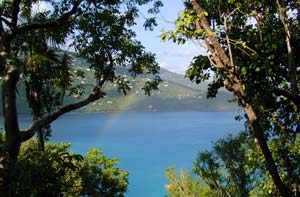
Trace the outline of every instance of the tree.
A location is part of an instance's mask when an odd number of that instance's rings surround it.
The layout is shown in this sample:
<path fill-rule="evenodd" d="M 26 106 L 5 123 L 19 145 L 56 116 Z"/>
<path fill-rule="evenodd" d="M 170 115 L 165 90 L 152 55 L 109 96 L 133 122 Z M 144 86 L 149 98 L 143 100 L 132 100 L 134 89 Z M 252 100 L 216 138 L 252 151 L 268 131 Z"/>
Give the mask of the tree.
<path fill-rule="evenodd" d="M 213 77 L 212 81 L 209 86 L 208 97 L 214 97 L 217 93 L 219 88 L 224 87 L 232 93 L 237 101 L 244 109 L 246 118 L 255 141 L 262 152 L 266 166 L 276 187 L 282 196 L 299 195 L 299 165 L 295 164 L 299 161 L 299 154 L 291 151 L 299 136 L 299 103 L 300 99 L 299 88 L 299 71 L 300 59 L 298 55 L 300 39 L 299 26 L 300 20 L 299 1 L 288 0 L 284 1 L 259 1 L 237 0 L 219 1 L 192 0 L 185 2 L 185 9 L 176 21 L 176 30 L 167 32 L 161 36 L 164 40 L 170 39 L 181 44 L 188 40 L 193 40 L 207 48 L 207 55 L 196 56 L 187 72 L 187 76 L 198 83 Z M 270 150 L 270 145 L 277 143 L 277 150 Z M 292 177 L 287 179 L 283 181 L 283 177 Z M 215 71 L 212 77 L 210 72 Z"/>
<path fill-rule="evenodd" d="M 93 148 L 88 151 L 88 152 L 84 158 L 82 167 L 80 171 L 80 174 L 82 178 L 82 190 L 81 195 L 88 196 L 104 196 L 102 197 L 118 196 L 122 197 L 127 190 L 128 182 L 128 177 L 129 173 L 122 170 L 116 167 L 119 161 L 117 158 L 108 159 L 99 149 Z"/>
<path fill-rule="evenodd" d="M 117 66 L 128 67 L 133 76 L 141 74 L 151 74 L 153 80 L 146 83 L 144 89 L 148 95 L 151 89 L 156 89 L 160 79 L 157 75 L 159 69 L 153 54 L 145 52 L 142 44 L 134 39 L 135 33 L 129 28 L 135 24 L 135 18 L 139 16 L 138 6 L 152 2 L 152 0 L 143 0 L 125 1 L 121 0 L 107 1 L 78 0 L 48 1 L 26 0 L 2 0 L 0 4 L 0 72 L 2 76 L 2 97 L 5 134 L 5 150 L 1 158 L 3 169 L 0 187 L 1 193 L 11 196 L 11 174 L 18 155 L 21 143 L 31 139 L 37 131 L 42 149 L 48 125 L 62 115 L 73 110 L 80 108 L 103 97 L 105 93 L 103 89 L 108 82 L 117 82 L 119 92 L 126 93 L 129 89 L 128 82 L 115 72 Z M 85 88 L 81 86 L 74 87 L 72 82 L 77 79 L 70 66 L 71 60 L 66 54 L 59 53 L 59 49 L 69 41 L 78 54 L 88 61 L 95 75 L 95 82 L 89 96 L 77 102 L 65 105 L 62 100 L 66 94 L 79 93 Z M 25 83 L 26 93 L 29 105 L 32 109 L 34 119 L 31 125 L 26 129 L 21 131 L 18 124 L 16 102 L 17 82 Z M 154 14 L 158 12 L 162 2 L 154 0 L 149 13 Z M 151 30 L 156 23 L 153 17 L 145 20 L 144 28 Z M 50 9 L 37 9 L 40 2 L 46 4 Z"/>
<path fill-rule="evenodd" d="M 268 196 L 264 190 L 257 188 L 262 184 L 266 184 L 270 183 L 259 164 L 253 157 L 252 149 L 255 151 L 254 143 L 250 140 L 249 135 L 245 132 L 239 132 L 236 136 L 230 135 L 228 137 L 221 139 L 214 143 L 211 151 L 203 151 L 199 153 L 194 163 L 192 173 L 184 171 L 177 175 L 174 168 L 167 169 L 167 177 L 170 181 L 170 185 L 166 187 L 170 196 L 178 197 L 179 196 L 242 196 L 240 197 L 249 196 L 261 196 L 265 193 L 263 196 Z M 261 180 L 256 180 L 258 176 Z"/>
<path fill-rule="evenodd" d="M 115 158 L 108 158 L 98 149 L 94 148 L 90 149 L 86 155 L 82 156 L 69 151 L 70 145 L 69 143 L 45 143 L 45 150 L 40 150 L 38 140 L 34 138 L 22 144 L 18 158 L 16 163 L 14 172 L 12 177 L 14 190 L 16 196 L 100 196 L 117 196 L 122 197 L 127 190 L 129 173 L 122 170 L 116 167 L 118 160 Z"/>
<path fill-rule="evenodd" d="M 170 197 L 189 196 L 261 196 L 278 196 L 278 193 L 274 189 L 274 184 L 272 183 L 272 179 L 268 173 L 266 173 L 265 166 L 260 163 L 256 158 L 263 159 L 262 153 L 256 149 L 255 145 L 247 132 L 243 131 L 235 135 L 229 135 L 225 138 L 219 140 L 215 142 L 211 150 L 200 151 L 194 163 L 192 173 L 187 170 L 181 171 L 177 174 L 175 167 L 168 168 L 165 172 L 170 183 L 166 188 Z M 297 150 L 299 150 L 299 145 L 297 145 Z"/>
<path fill-rule="evenodd" d="M 200 152 L 195 162 L 193 171 L 199 177 L 213 190 L 219 193 L 220 196 L 250 196 L 250 192 L 257 186 L 256 181 L 257 177 L 263 177 L 262 171 L 259 170 L 256 160 L 252 161 L 249 155 L 249 151 L 253 149 L 253 145 L 249 139 L 246 132 L 242 132 L 235 136 L 229 135 L 227 138 L 218 140 L 214 145 L 212 151 L 208 151 Z"/>

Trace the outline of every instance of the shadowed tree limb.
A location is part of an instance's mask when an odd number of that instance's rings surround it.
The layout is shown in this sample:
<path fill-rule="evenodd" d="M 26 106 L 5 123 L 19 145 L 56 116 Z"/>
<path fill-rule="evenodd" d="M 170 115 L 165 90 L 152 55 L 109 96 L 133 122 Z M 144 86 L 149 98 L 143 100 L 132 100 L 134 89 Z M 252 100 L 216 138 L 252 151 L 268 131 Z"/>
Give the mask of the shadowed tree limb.
<path fill-rule="evenodd" d="M 15 35 L 22 34 L 25 32 L 26 32 L 37 29 L 48 28 L 46 29 L 53 28 L 59 28 L 61 25 L 72 22 L 73 21 L 75 17 L 79 7 L 83 0 L 78 0 L 74 2 L 72 9 L 60 16 L 59 18 L 46 21 L 42 22 L 37 22 L 26 24 L 21 25 L 11 29 L 13 30 L 11 31 L 6 33 L 6 34 L 11 36 Z"/>
<path fill-rule="evenodd" d="M 284 89 L 280 88 L 274 88 L 274 93 L 278 96 L 283 96 L 287 98 L 293 102 L 297 107 L 299 110 L 300 108 L 300 97 L 299 95 Z"/>
<path fill-rule="evenodd" d="M 87 105 L 92 102 L 96 101 L 104 96 L 104 95 L 103 91 L 102 93 L 100 89 L 97 85 L 97 87 L 94 87 L 94 89 L 90 95 L 85 99 L 81 101 L 74 103 L 66 105 L 53 112 L 49 115 L 37 120 L 30 125 L 29 128 L 24 131 L 20 132 L 20 142 L 22 142 L 26 141 L 32 137 L 33 137 L 37 130 L 40 129 L 46 125 L 51 123 L 61 116 L 62 115 L 66 113 L 80 108 Z"/>

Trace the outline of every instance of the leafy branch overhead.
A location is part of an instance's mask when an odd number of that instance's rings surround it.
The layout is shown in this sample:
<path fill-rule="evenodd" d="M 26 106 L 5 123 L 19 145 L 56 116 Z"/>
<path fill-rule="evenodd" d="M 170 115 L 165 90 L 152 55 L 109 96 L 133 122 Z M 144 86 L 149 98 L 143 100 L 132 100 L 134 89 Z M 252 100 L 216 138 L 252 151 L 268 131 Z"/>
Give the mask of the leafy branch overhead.
<path fill-rule="evenodd" d="M 146 52 L 140 42 L 135 39 L 135 32 L 130 28 L 136 24 L 135 19 L 139 14 L 138 6 L 151 2 L 150 0 L 146 1 L 87 1 L 80 0 L 76 1 L 51 1 L 43 2 L 48 8 L 43 10 L 36 8 L 42 2 L 30 1 L 2 1 L 0 5 L 1 23 L 0 29 L 2 45 L 1 50 L 1 60 L 2 58 L 1 71 L 5 80 L 5 74 L 16 68 L 21 75 L 21 81 L 25 81 L 28 101 L 37 119 L 44 117 L 45 112 L 50 114 L 41 125 L 48 124 L 56 118 L 51 118 L 51 111 L 57 109 L 59 114 L 81 107 L 97 99 L 101 98 L 104 94 L 103 90 L 106 83 L 118 81 L 120 92 L 125 93 L 129 90 L 115 71 L 116 67 L 127 67 L 133 77 L 141 74 L 154 75 L 158 74 L 159 68 L 155 60 L 154 54 Z M 74 86 L 77 76 L 72 73 L 72 59 L 65 54 L 61 53 L 59 49 L 68 43 L 82 57 L 86 59 L 95 75 L 95 82 L 93 90 L 89 98 L 85 99 L 85 102 L 62 107 L 64 95 L 68 92 L 75 93 L 84 91 L 82 87 Z M 149 9 L 149 14 L 157 14 L 162 5 L 161 1 L 153 1 L 153 7 Z M 156 24 L 153 17 L 145 22 L 145 27 L 152 29 Z M 158 83 L 154 82 L 151 86 L 147 85 L 147 89 L 154 88 Z M 38 99 L 41 95 L 45 96 L 45 100 Z M 31 128 L 37 129 L 41 126 L 34 126 L 35 122 Z M 28 129 L 31 136 L 35 131 Z M 159 82 L 158 76 L 152 78 Z M 20 139 L 25 141 L 29 136 Z M 27 133 L 23 132 L 21 136 Z"/>
<path fill-rule="evenodd" d="M 58 1 L 54 0 L 44 1 L 28 0 L 24 1 L 16 0 L 2 0 L 0 4 L 0 72 L 2 80 L 3 109 L 6 137 L 6 153 L 9 159 L 9 163 L 3 164 L 8 168 L 14 164 L 22 142 L 26 141 L 37 133 L 41 148 L 44 149 L 44 142 L 50 131 L 49 124 L 65 113 L 78 109 L 105 96 L 104 89 L 107 83 L 113 83 L 118 82 L 120 92 L 125 94 L 130 90 L 126 83 L 116 71 L 117 67 L 125 67 L 133 77 L 140 75 L 149 75 L 153 82 L 148 82 L 145 87 L 146 93 L 153 89 L 156 89 L 160 80 L 158 76 L 159 68 L 155 60 L 155 55 L 146 51 L 139 41 L 135 39 L 136 35 L 132 28 L 136 23 L 136 19 L 140 14 L 139 7 L 150 3 L 150 8 L 145 18 L 144 28 L 151 30 L 156 26 L 155 16 L 162 5 L 161 0 L 136 0 L 132 1 L 122 0 L 107 1 L 71 0 Z M 33 122 L 24 131 L 20 131 L 17 118 L 16 87 L 19 82 L 24 84 L 28 103 L 32 110 Z M 86 60 L 90 70 L 94 73 L 94 83 L 85 86 L 77 82 L 78 78 L 84 78 L 83 74 L 73 66 L 73 57 L 61 50 L 69 47 L 74 49 L 77 55 Z M 65 95 L 73 95 L 77 97 L 90 90 L 89 96 L 73 103 L 65 103 Z M 0 190 L 6 192 L 11 192 L 10 183 L 0 183 Z M 0 180 L 8 180 L 12 169 L 8 169 L 8 175 Z"/>

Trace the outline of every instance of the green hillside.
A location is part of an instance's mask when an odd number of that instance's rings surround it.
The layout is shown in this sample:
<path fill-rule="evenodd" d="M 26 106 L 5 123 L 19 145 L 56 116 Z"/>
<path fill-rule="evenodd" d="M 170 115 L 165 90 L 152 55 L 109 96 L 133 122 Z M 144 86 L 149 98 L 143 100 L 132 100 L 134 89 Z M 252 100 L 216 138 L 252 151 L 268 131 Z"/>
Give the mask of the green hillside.
<path fill-rule="evenodd" d="M 115 111 L 121 110 L 142 111 L 164 111 L 187 110 L 216 111 L 232 110 L 237 109 L 237 105 L 234 103 L 230 103 L 227 101 L 233 99 L 227 91 L 223 90 L 218 94 L 217 98 L 211 99 L 206 99 L 206 92 L 207 84 L 205 83 L 198 85 L 191 82 L 182 75 L 174 73 L 162 68 L 161 69 L 160 75 L 163 81 L 158 91 L 154 91 L 150 97 L 144 94 L 142 89 L 143 85 L 148 79 L 146 76 L 133 79 L 128 73 L 126 69 L 120 67 L 115 70 L 129 80 L 131 89 L 126 96 L 120 94 L 117 90 L 116 84 L 108 84 L 106 87 L 107 96 L 81 109 L 77 110 L 77 112 L 92 112 Z M 77 58 L 75 54 L 71 53 L 74 58 L 74 70 L 85 72 L 85 78 L 78 78 L 73 82 L 76 84 L 82 84 L 86 85 L 93 84 L 93 72 L 88 67 L 88 63 L 80 58 Z M 21 114 L 26 114 L 30 113 L 26 101 L 24 87 L 19 83 L 18 90 L 18 112 Z M 76 98 L 68 96 L 65 100 L 66 103 L 70 103 L 86 97 L 90 90 L 88 89 L 80 98 Z"/>

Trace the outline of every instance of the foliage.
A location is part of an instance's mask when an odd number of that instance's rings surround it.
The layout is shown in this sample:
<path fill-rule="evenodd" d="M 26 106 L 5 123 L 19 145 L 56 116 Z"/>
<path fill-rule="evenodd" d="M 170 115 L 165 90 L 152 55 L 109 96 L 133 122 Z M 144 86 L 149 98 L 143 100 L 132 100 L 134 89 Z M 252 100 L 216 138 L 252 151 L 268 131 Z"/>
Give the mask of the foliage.
<path fill-rule="evenodd" d="M 159 70 L 154 54 L 146 52 L 140 42 L 135 39 L 136 33 L 130 28 L 136 24 L 135 20 L 139 14 L 139 6 L 149 3 L 153 0 L 142 1 L 138 0 L 134 1 L 87 1 L 83 0 L 71 1 L 50 1 L 1 1 L 0 5 L 1 61 L 0 69 L 3 79 L 12 80 L 9 76 L 10 70 L 14 70 L 15 77 L 13 82 L 14 87 L 18 80 L 25 84 L 28 104 L 32 110 L 34 120 L 43 119 L 52 114 L 54 110 L 60 110 L 61 114 L 80 108 L 95 100 L 102 98 L 105 94 L 104 87 L 109 82 L 118 84 L 118 92 L 126 94 L 130 88 L 127 81 L 123 80 L 121 75 L 115 71 L 116 67 L 127 67 L 133 78 L 140 74 L 153 76 L 151 81 L 147 82 L 145 90 L 148 95 L 151 89 L 156 89 L 161 80 L 157 75 Z M 94 81 L 91 88 L 84 85 L 74 83 L 78 77 L 84 77 L 72 67 L 72 57 L 60 51 L 66 45 L 74 49 L 80 57 L 86 59 L 89 66 L 94 73 Z M 90 96 L 83 101 L 63 108 L 64 95 L 71 95 L 80 96 L 86 90 L 91 90 Z M 37 128 L 30 130 L 27 137 L 22 137 L 21 141 L 28 139 L 33 133 L 38 131 L 40 138 L 44 138 L 48 136 L 46 132 L 40 133 L 55 117 L 47 120 Z M 148 16 L 158 13 L 162 3 L 154 0 Z M 154 17 L 146 19 L 145 28 L 152 29 L 156 24 Z M 15 98 L 11 95 L 12 106 L 15 102 Z M 8 112 L 11 107 L 4 110 L 4 116 Z M 46 8 L 40 9 L 39 4 L 43 4 Z"/>
<path fill-rule="evenodd" d="M 272 181 L 270 174 L 265 172 L 265 166 L 260 164 L 260 159 L 263 159 L 262 153 L 256 148 L 246 132 L 241 132 L 235 136 L 231 135 L 214 143 L 212 150 L 200 152 L 194 163 L 193 169 L 193 173 L 186 171 L 181 171 L 177 175 L 175 167 L 168 168 L 165 172 L 170 183 L 166 188 L 170 197 L 197 196 L 267 196 L 277 196 L 275 186 Z"/>
<path fill-rule="evenodd" d="M 116 72 L 116 67 L 126 67 L 132 76 L 147 75 L 153 79 L 146 83 L 145 90 L 148 95 L 151 89 L 156 89 L 161 80 L 158 75 L 159 69 L 154 54 L 147 52 L 140 42 L 135 39 L 136 35 L 132 28 L 136 23 L 136 19 L 139 15 L 140 6 L 152 3 L 148 15 L 144 15 L 146 18 L 144 27 L 151 30 L 156 24 L 154 16 L 158 13 L 162 3 L 158 0 L 139 0 L 129 1 L 125 0 L 103 1 L 77 0 L 65 0 L 61 1 L 53 0 L 42 1 L 30 0 L 23 1 L 17 0 L 2 0 L 0 4 L 0 70 L 2 89 L 3 114 L 5 122 L 5 151 L 2 156 L 8 156 L 7 166 L 7 175 L 0 177 L 4 184 L 0 183 L 0 191 L 6 196 L 12 196 L 11 180 L 12 172 L 19 153 L 21 143 L 27 141 L 37 133 L 41 150 L 45 149 L 44 142 L 50 134 L 50 124 L 63 114 L 83 107 L 106 96 L 104 89 L 108 83 L 116 83 L 119 92 L 126 94 L 129 89 L 128 82 L 122 79 L 122 75 Z M 32 123 L 28 128 L 21 131 L 19 127 L 17 107 L 16 103 L 17 97 L 17 85 L 24 82 L 28 105 L 32 109 L 33 119 Z M 61 51 L 65 48 L 72 48 L 78 55 L 86 60 L 90 68 L 94 73 L 93 84 L 86 85 L 74 82 L 83 77 L 83 73 L 77 71 L 73 66 L 71 57 Z M 66 95 L 79 97 L 86 91 L 91 92 L 88 96 L 67 104 L 63 102 Z M 23 161 L 25 166 L 27 157 Z"/>
<path fill-rule="evenodd" d="M 249 160 L 248 153 L 251 148 L 253 148 L 246 133 L 243 132 L 234 137 L 231 135 L 224 139 L 219 140 L 215 143 L 212 151 L 201 152 L 198 156 L 194 165 L 194 173 L 198 175 L 209 187 L 219 192 L 219 195 L 232 196 L 232 195 L 249 196 L 250 191 L 254 189 L 257 179 L 261 174 L 257 168 L 257 160 Z"/>
<path fill-rule="evenodd" d="M 279 171 L 280 171 L 280 175 L 285 182 L 290 184 L 294 187 L 297 188 L 296 184 L 299 180 L 297 174 L 299 174 L 299 170 L 298 167 L 291 167 L 296 165 L 300 163 L 299 158 L 292 158 L 296 155 L 300 153 L 300 142 L 299 135 L 296 136 L 296 141 L 292 144 L 287 143 L 284 138 L 276 139 L 272 139 L 269 146 L 273 153 L 274 157 L 278 163 Z M 266 172 L 265 176 L 259 177 L 261 178 L 258 183 L 260 189 L 256 188 L 260 193 L 264 193 L 273 196 L 277 196 L 279 195 L 274 184 L 271 180 L 272 179 L 270 173 Z M 264 158 L 261 152 L 255 149 L 249 149 L 249 158 L 252 160 L 264 161 Z M 257 163 L 256 168 L 260 169 L 264 169 L 266 167 L 261 163 Z M 283 148 L 282 146 L 288 146 L 290 152 L 282 152 Z"/>
<path fill-rule="evenodd" d="M 115 166 L 119 161 L 115 158 L 109 159 L 98 149 L 94 148 L 89 150 L 87 154 L 83 157 L 68 150 L 70 147 L 70 143 L 46 143 L 45 151 L 41 151 L 38 147 L 38 143 L 37 139 L 33 139 L 22 144 L 19 156 L 15 168 L 13 176 L 13 186 L 16 196 L 78 196 L 82 195 L 87 196 L 122 196 L 127 191 L 128 179 L 128 173 L 117 168 Z"/>
<path fill-rule="evenodd" d="M 166 32 L 162 35 L 162 39 L 169 40 L 182 44 L 187 40 L 196 40 L 199 44 L 207 49 L 207 54 L 195 56 L 185 75 L 197 83 L 212 78 L 208 91 L 208 97 L 215 97 L 221 87 L 225 87 L 229 90 L 244 109 L 252 133 L 262 151 L 263 157 L 269 172 L 277 188 L 283 196 L 299 195 L 299 153 L 293 151 L 299 137 L 299 111 L 300 107 L 299 80 L 300 74 L 299 69 L 300 61 L 299 57 L 300 23 L 299 1 L 290 0 L 284 1 L 242 1 L 230 0 L 226 1 L 216 0 L 212 1 L 198 0 L 185 1 L 185 8 L 175 22 L 176 30 Z"/>
<path fill-rule="evenodd" d="M 188 171 L 180 171 L 177 175 L 175 167 L 171 167 L 166 170 L 166 176 L 170 182 L 166 187 L 166 188 L 168 192 L 168 197 L 188 197 L 209 196 L 216 196 L 218 192 L 215 192 L 209 188 L 210 187 L 204 185 L 201 181 L 191 176 L 191 173 Z"/>
<path fill-rule="evenodd" d="M 115 166 L 118 162 L 118 158 L 108 159 L 99 149 L 93 148 L 88 151 L 86 156 L 84 157 L 83 166 L 80 172 L 81 176 L 82 176 L 83 186 L 82 194 L 89 196 L 101 196 L 105 197 L 116 196 L 123 196 L 123 193 L 127 191 L 128 181 L 128 173 L 117 168 Z"/>

